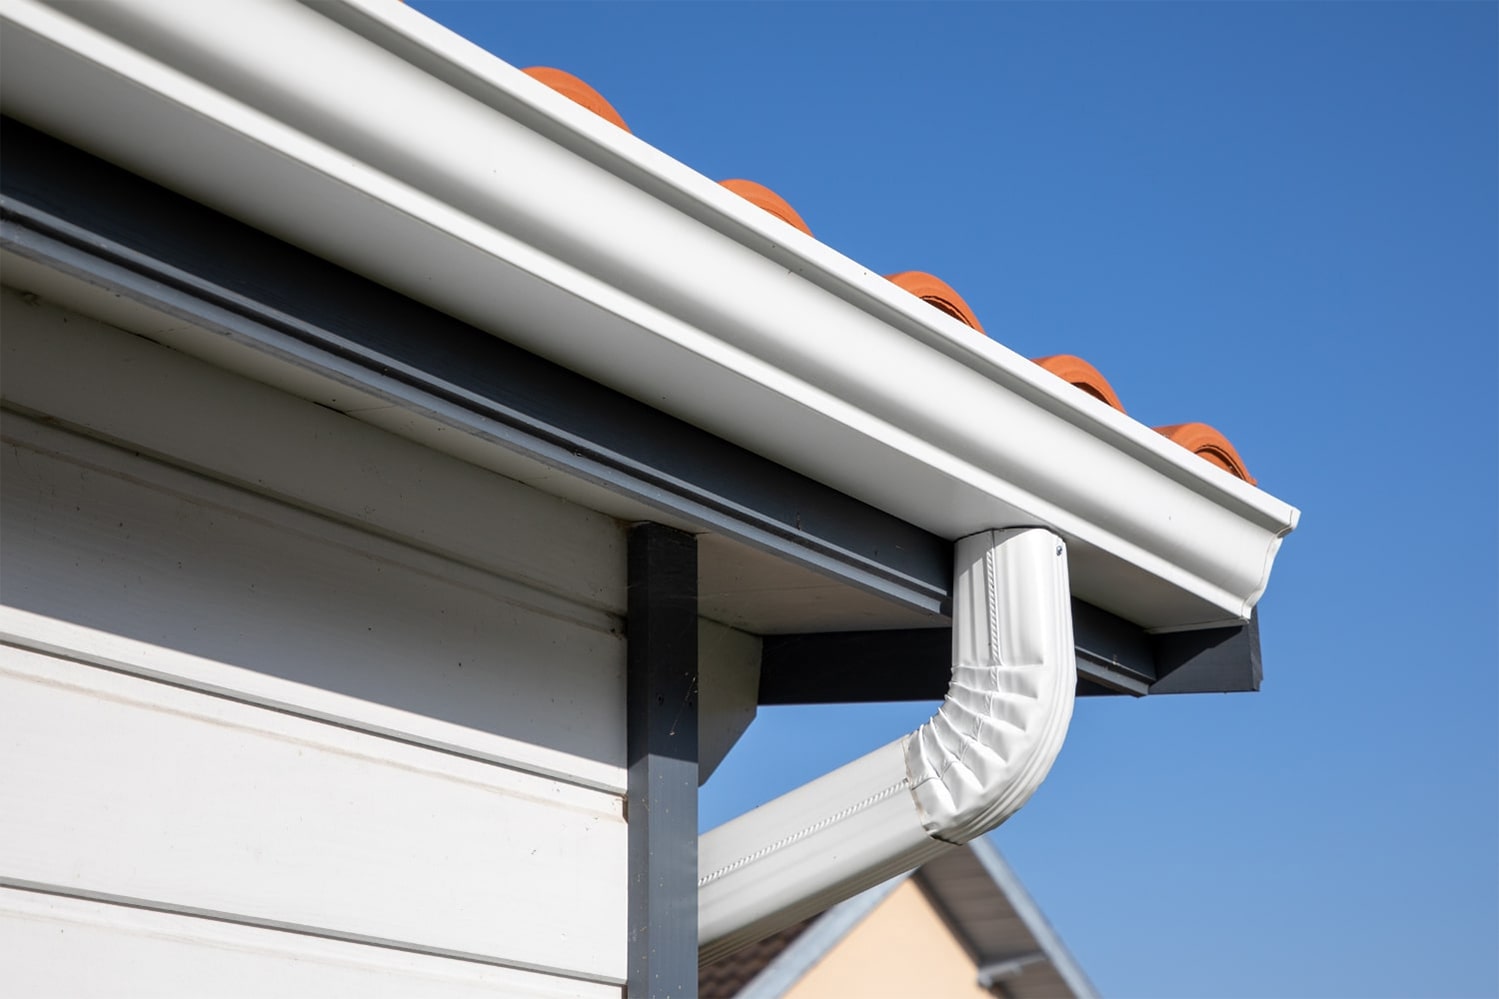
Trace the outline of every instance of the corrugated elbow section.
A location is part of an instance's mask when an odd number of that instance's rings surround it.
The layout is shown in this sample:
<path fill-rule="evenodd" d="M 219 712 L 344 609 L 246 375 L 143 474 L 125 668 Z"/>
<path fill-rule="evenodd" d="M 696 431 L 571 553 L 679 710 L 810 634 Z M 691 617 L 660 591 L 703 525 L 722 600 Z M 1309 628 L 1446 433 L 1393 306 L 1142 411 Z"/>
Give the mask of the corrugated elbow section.
<path fill-rule="evenodd" d="M 1064 542 L 1048 531 L 1035 528 L 989 532 L 959 541 L 954 596 L 954 668 L 949 693 L 935 716 L 904 741 L 908 774 L 925 829 L 932 837 L 959 845 L 990 830 L 1021 807 L 1046 776 L 1062 744 L 1071 717 L 1075 684 L 1074 646 Z"/>
<path fill-rule="evenodd" d="M 1065 544 L 1042 527 L 987 531 L 958 541 L 956 554 L 952 685 L 936 715 L 915 732 L 703 835 L 699 851 L 699 958 L 706 964 L 995 828 L 1022 806 L 1046 776 L 1062 744 L 1072 712 L 1075 671 Z"/>

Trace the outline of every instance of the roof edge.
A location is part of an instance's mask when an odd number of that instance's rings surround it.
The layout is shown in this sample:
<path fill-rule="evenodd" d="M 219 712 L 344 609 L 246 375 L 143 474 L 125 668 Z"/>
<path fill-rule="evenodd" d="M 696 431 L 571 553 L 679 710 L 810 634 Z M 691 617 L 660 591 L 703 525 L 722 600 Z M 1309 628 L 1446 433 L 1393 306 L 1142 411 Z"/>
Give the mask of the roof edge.
<path fill-rule="evenodd" d="M 913 872 L 904 872 L 836 905 L 814 918 L 809 927 L 769 963 L 736 994 L 735 999 L 780 999 L 887 898 L 912 876 Z"/>
<path fill-rule="evenodd" d="M 228 8 L 199 23 L 164 0 L 138 0 L 57 11 L 30 0 L 6 5 L 5 98 L 10 112 L 178 190 L 595 378 L 944 536 L 957 537 L 993 522 L 1047 523 L 1100 568 L 1075 572 L 1081 596 L 1150 628 L 1207 626 L 1247 618 L 1265 585 L 1279 539 L 1295 527 L 1298 511 L 1184 450 L 826 247 L 393 0 Z M 534 181 L 543 175 L 574 186 L 567 205 L 538 200 Z M 378 93 L 355 99 L 333 84 L 353 73 Z M 300 47 L 317 46 L 320 64 L 287 72 Z M 409 114 L 393 121 L 379 93 L 400 93 Z M 77 86 L 101 98 L 93 103 L 66 98 Z M 515 307 L 497 321 L 493 304 L 501 298 Z"/>
<path fill-rule="evenodd" d="M 1040 945 L 1048 959 L 1079 999 L 1091 999 L 1099 994 L 1078 963 L 1000 851 L 986 837 L 971 841 L 968 845 L 988 875 L 1007 897 L 1016 913 Z"/>

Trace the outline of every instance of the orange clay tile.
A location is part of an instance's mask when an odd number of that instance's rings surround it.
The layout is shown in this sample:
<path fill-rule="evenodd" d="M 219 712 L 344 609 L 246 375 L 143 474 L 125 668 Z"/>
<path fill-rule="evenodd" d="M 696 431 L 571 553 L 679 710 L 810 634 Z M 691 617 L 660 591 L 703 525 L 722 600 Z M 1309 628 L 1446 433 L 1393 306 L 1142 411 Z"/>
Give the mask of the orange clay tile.
<path fill-rule="evenodd" d="M 1231 443 L 1220 433 L 1206 424 L 1194 422 L 1156 428 L 1156 432 L 1252 485 L 1256 483 Z M 890 281 L 975 330 L 985 332 L 972 310 L 953 288 L 935 276 L 917 270 L 888 275 Z M 582 80 L 562 70 L 539 66 L 523 69 L 526 74 L 628 132 L 628 125 L 609 102 Z M 1035 359 L 1036 364 L 1123 413 L 1125 408 L 1106 379 L 1090 364 L 1074 355 L 1056 355 Z M 810 236 L 811 230 L 790 204 L 769 188 L 747 179 L 722 180 L 722 186 Z"/>
<path fill-rule="evenodd" d="M 1158 433 L 1252 485 L 1256 484 L 1256 479 L 1249 474 L 1241 458 L 1233 446 L 1219 431 L 1204 423 L 1192 422 L 1154 428 Z"/>
<path fill-rule="evenodd" d="M 942 280 L 932 275 L 915 270 L 886 276 L 888 280 L 983 334 L 983 328 L 970 308 L 958 293 Z"/>
<path fill-rule="evenodd" d="M 1109 383 L 1095 367 L 1079 357 L 1062 354 L 1033 359 L 1035 363 L 1060 378 L 1123 413 L 1125 409 Z"/>
<path fill-rule="evenodd" d="M 595 90 L 580 79 L 562 70 L 543 66 L 524 68 L 524 73 L 627 132 L 631 131 L 624 120 L 610 103 Z"/>
<path fill-rule="evenodd" d="M 790 204 L 772 190 L 756 182 L 742 179 L 730 179 L 719 182 L 725 188 L 808 235 L 813 236 L 811 230 Z"/>

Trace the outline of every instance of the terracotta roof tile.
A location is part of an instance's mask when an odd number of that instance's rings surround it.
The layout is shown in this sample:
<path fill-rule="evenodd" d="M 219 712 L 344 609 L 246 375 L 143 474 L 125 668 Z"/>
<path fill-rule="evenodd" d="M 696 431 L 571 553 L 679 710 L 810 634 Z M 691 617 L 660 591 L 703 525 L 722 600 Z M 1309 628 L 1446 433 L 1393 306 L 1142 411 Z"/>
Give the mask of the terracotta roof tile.
<path fill-rule="evenodd" d="M 1223 469 L 1253 485 L 1258 481 L 1248 473 L 1242 459 L 1227 438 L 1214 428 L 1204 423 L 1192 422 L 1154 428 L 1160 434 Z"/>
<path fill-rule="evenodd" d="M 1209 462 L 1251 484 L 1257 483 L 1230 442 L 1215 429 L 1203 423 L 1191 422 L 1156 428 L 1157 432 Z M 887 276 L 890 281 L 980 333 L 986 332 L 971 308 L 951 286 L 928 272 L 908 271 Z M 1060 354 L 1034 359 L 1041 367 L 1122 413 L 1126 410 L 1114 389 L 1098 370 L 1079 356 Z M 626 122 L 606 99 L 582 80 L 562 70 L 548 67 L 529 67 L 525 73 L 628 132 Z M 722 186 L 810 236 L 812 230 L 788 202 L 766 186 L 742 178 L 722 181 Z"/>
<path fill-rule="evenodd" d="M 742 179 L 730 179 L 719 182 L 722 186 L 810 236 L 812 232 L 805 222 L 790 204 L 772 190 L 756 182 Z"/>
<path fill-rule="evenodd" d="M 1033 359 L 1036 364 L 1122 413 L 1126 410 L 1112 387 L 1097 369 L 1086 361 L 1073 355 L 1062 354 Z"/>
<path fill-rule="evenodd" d="M 698 992 L 701 999 L 732 999 L 807 929 L 815 917 L 782 930 L 769 937 L 744 947 L 708 965 L 698 968 Z"/>
<path fill-rule="evenodd" d="M 970 327 L 982 333 L 984 329 L 967 303 L 950 285 L 930 274 L 918 271 L 908 271 L 886 276 L 888 280 Z"/>
<path fill-rule="evenodd" d="M 585 108 L 628 132 L 629 127 L 613 106 L 599 93 L 579 78 L 562 70 L 543 66 L 525 68 L 523 72 Z"/>

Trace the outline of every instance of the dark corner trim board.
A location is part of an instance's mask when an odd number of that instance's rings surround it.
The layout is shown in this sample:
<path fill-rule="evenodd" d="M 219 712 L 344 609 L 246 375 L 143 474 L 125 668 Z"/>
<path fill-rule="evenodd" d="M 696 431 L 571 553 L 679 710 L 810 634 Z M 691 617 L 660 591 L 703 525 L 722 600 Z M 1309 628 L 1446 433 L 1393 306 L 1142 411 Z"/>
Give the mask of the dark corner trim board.
<path fill-rule="evenodd" d="M 698 953 L 697 916 L 698 760 L 697 546 L 694 536 L 658 524 L 637 524 L 630 529 L 628 540 L 627 651 L 626 682 L 628 786 L 626 803 L 629 861 L 628 935 L 628 995 L 635 997 L 688 997 L 696 993 Z"/>

